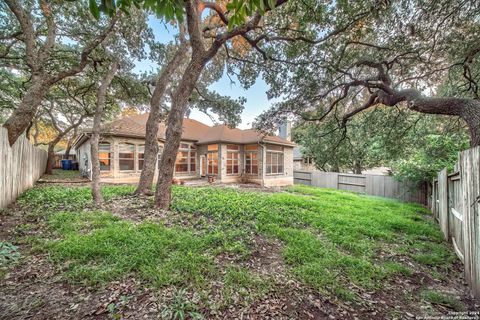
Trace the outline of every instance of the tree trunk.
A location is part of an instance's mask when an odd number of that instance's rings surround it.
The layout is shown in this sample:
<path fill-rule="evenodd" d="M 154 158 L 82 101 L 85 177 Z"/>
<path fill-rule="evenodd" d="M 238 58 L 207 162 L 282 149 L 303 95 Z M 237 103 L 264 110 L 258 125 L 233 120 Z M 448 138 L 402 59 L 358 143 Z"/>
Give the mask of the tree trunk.
<path fill-rule="evenodd" d="M 187 103 L 199 77 L 205 66 L 216 54 L 222 45 L 226 41 L 238 35 L 244 34 L 253 29 L 257 26 L 261 18 L 258 14 L 241 27 L 237 27 L 230 31 L 216 36 L 209 48 L 205 51 L 203 35 L 200 26 L 200 21 L 201 11 L 205 6 L 199 4 L 199 1 L 184 0 L 186 19 L 190 45 L 192 49 L 192 54 L 188 65 L 173 95 L 172 102 L 167 121 L 166 140 L 160 162 L 160 166 L 155 197 L 155 204 L 158 208 L 165 209 L 169 209 L 171 198 L 171 185 L 173 174 L 175 161 L 181 138 L 182 132 L 183 118 L 188 107 Z"/>
<path fill-rule="evenodd" d="M 138 194 L 149 195 L 153 195 L 151 189 L 153 181 L 159 148 L 158 143 L 158 133 L 159 123 L 162 117 L 162 113 L 160 109 L 160 103 L 172 75 L 186 56 L 188 47 L 187 43 L 183 43 L 179 48 L 170 62 L 165 67 L 162 71 L 156 82 L 155 88 L 150 101 L 150 113 L 146 125 L 145 145 L 143 166 L 138 186 L 135 193 Z"/>
<path fill-rule="evenodd" d="M 465 116 L 464 118 L 469 128 L 470 134 L 470 143 L 471 147 L 480 146 L 480 101 L 476 101 L 478 105 L 475 107 L 473 106 L 465 110 Z"/>
<path fill-rule="evenodd" d="M 65 152 L 64 158 L 67 159 L 69 159 L 72 146 L 72 144 L 75 140 L 77 138 L 78 132 L 78 126 L 75 126 L 73 129 L 73 133 L 69 140 L 68 138 L 67 146 Z M 77 124 L 80 125 L 80 123 Z"/>
<path fill-rule="evenodd" d="M 356 174 L 361 174 L 362 172 L 362 168 L 360 164 L 361 163 L 356 162 L 355 161 L 354 166 L 353 172 Z"/>
<path fill-rule="evenodd" d="M 69 141 L 67 145 L 67 147 L 65 151 L 64 158 L 65 159 L 69 159 L 71 148 L 71 142 Z"/>
<path fill-rule="evenodd" d="M 98 154 L 99 150 L 100 129 L 103 112 L 106 100 L 107 91 L 118 68 L 118 64 L 115 60 L 110 66 L 108 71 L 101 83 L 97 93 L 97 97 L 95 113 L 93 123 L 91 142 L 91 155 L 92 177 L 92 197 L 96 206 L 100 206 L 103 202 L 100 186 L 100 166 Z"/>
<path fill-rule="evenodd" d="M 53 142 L 48 144 L 47 155 L 46 174 L 50 175 L 53 174 L 53 169 L 55 162 L 55 156 L 54 149 L 57 142 Z"/>
<path fill-rule="evenodd" d="M 192 54 L 191 60 L 178 86 L 175 91 L 173 96 L 171 109 L 168 116 L 167 122 L 166 139 L 163 152 L 160 161 L 160 168 L 158 176 L 157 187 L 155 195 L 155 204 L 157 207 L 165 210 L 169 208 L 171 199 L 171 183 L 173 176 L 174 166 L 181 139 L 182 132 L 183 120 L 187 107 L 188 100 L 202 71 L 208 60 L 201 55 L 196 55 Z"/>
<path fill-rule="evenodd" d="M 41 103 L 47 90 L 43 80 L 40 76 L 33 75 L 31 80 L 32 84 L 25 93 L 19 105 L 7 120 L 3 126 L 8 130 L 8 138 L 10 146 L 12 146 L 20 136 L 28 127 L 37 112 L 38 107 Z"/>
<path fill-rule="evenodd" d="M 446 97 L 425 97 L 417 89 L 405 89 L 391 94 L 383 93 L 378 96 L 378 102 L 388 106 L 394 106 L 401 102 L 408 102 L 408 108 L 414 111 L 430 114 L 457 116 L 463 119 L 468 125 L 470 133 L 470 143 L 472 147 L 480 145 L 480 101 L 466 98 Z"/>
<path fill-rule="evenodd" d="M 412 100 L 409 104 L 409 108 L 415 111 L 431 114 L 440 114 L 458 116 L 462 118 L 468 125 L 470 133 L 470 143 L 472 147 L 479 146 L 480 144 L 480 101 L 471 99 L 453 98 L 419 98 L 421 99 Z"/>

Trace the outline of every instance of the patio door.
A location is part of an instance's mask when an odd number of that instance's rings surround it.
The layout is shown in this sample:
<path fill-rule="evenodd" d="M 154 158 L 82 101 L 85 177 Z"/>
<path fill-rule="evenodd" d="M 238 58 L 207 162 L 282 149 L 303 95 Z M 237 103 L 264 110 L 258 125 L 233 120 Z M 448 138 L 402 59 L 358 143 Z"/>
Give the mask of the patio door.
<path fill-rule="evenodd" d="M 208 152 L 207 155 L 207 175 L 218 175 L 218 152 L 216 151 L 214 152 Z"/>

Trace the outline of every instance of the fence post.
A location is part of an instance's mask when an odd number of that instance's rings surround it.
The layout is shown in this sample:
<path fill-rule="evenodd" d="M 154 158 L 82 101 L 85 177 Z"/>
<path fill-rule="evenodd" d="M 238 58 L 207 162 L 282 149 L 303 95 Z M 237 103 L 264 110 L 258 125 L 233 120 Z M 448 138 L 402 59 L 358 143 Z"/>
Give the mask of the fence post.
<path fill-rule="evenodd" d="M 465 278 L 471 289 L 474 296 L 480 301 L 480 173 L 480 147 L 477 147 L 461 152 L 459 161 L 460 167 L 461 180 L 463 199 L 463 232 L 465 249 L 464 256 Z"/>
<path fill-rule="evenodd" d="M 438 205 L 439 221 L 440 227 L 447 241 L 449 240 L 449 227 L 448 222 L 449 224 L 448 195 L 448 180 L 447 182 L 448 177 L 446 168 L 439 172 L 438 177 L 438 201 L 439 199 Z"/>

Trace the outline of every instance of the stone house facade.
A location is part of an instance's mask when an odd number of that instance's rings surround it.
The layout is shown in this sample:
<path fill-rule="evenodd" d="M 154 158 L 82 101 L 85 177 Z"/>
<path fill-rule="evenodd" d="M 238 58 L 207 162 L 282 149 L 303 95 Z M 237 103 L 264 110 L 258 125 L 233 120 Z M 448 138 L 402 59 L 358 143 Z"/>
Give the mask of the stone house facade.
<path fill-rule="evenodd" d="M 242 130 L 221 125 L 209 126 L 192 119 L 184 119 L 182 139 L 175 165 L 174 178 L 179 179 L 197 179 L 215 176 L 216 180 L 225 183 L 254 183 L 268 187 L 293 185 L 293 153 L 294 143 L 278 136 L 266 135 L 251 129 L 247 130 Z M 143 164 L 143 160 L 145 127 L 148 114 L 142 114 L 117 120 L 102 128 L 102 135 L 99 147 L 99 153 L 102 181 L 106 182 L 129 181 L 134 182 L 139 180 Z M 80 170 L 86 175 L 91 175 L 90 132 L 85 132 L 76 140 L 75 145 Z M 158 136 L 158 141 L 161 153 L 165 139 L 165 126 L 161 124 Z M 158 167 L 155 176 L 158 172 Z"/>

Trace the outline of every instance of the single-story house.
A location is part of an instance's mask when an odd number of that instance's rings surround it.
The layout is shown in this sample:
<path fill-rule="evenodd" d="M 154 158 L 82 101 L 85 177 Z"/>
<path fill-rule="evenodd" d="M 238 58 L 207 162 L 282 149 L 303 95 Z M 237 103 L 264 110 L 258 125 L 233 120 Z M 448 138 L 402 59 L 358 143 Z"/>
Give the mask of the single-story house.
<path fill-rule="evenodd" d="M 193 119 L 185 118 L 183 122 L 183 134 L 175 165 L 174 177 L 178 179 L 196 179 L 214 175 L 217 181 L 226 182 L 250 182 L 259 184 L 263 186 L 284 186 L 293 184 L 293 153 L 294 143 L 274 135 L 266 135 L 253 129 L 243 130 L 222 125 L 209 126 Z M 102 179 L 106 181 L 125 180 L 129 178 L 139 178 L 143 164 L 146 122 L 148 117 L 147 113 L 123 118 L 102 127 L 99 154 Z M 77 151 L 77 158 L 79 162 L 79 168 L 86 176 L 91 175 L 91 165 L 90 142 L 91 130 L 81 134 L 75 142 L 74 146 Z M 166 127 L 161 123 L 158 134 L 158 141 L 161 153 L 165 140 Z"/>

